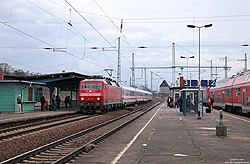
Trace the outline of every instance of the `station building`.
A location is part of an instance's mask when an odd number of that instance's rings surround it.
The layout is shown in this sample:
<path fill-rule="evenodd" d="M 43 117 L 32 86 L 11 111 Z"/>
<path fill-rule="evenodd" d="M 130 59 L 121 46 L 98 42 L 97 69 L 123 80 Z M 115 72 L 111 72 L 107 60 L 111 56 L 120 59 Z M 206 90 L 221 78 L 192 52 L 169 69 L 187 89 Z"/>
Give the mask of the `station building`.
<path fill-rule="evenodd" d="M 21 95 L 22 103 L 23 101 L 22 108 L 23 111 L 34 111 L 37 104 L 39 107 L 40 97 L 45 94 L 48 103 L 51 104 L 53 95 L 57 95 L 61 96 L 62 104 L 65 96 L 70 96 L 73 101 L 75 107 L 77 106 L 78 98 L 78 90 L 80 81 L 91 77 L 91 76 L 81 74 L 73 72 L 62 72 L 64 73 L 47 74 L 43 75 L 27 76 L 1 75 L 0 76 L 0 112 L 17 112 L 17 99 L 18 95 Z"/>
<path fill-rule="evenodd" d="M 169 96 L 170 96 L 171 91 L 170 93 L 170 87 L 168 83 L 164 80 L 161 84 L 159 88 L 160 88 L 160 91 L 159 96 L 163 98 L 165 98 Z"/>

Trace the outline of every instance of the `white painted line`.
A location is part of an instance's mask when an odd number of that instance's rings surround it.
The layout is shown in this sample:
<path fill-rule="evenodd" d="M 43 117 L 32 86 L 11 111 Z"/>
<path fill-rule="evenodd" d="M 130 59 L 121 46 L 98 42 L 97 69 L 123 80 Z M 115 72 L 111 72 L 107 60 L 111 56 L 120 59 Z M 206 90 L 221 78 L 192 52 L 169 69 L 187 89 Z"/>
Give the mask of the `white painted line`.
<path fill-rule="evenodd" d="M 228 116 L 242 121 L 249 122 L 250 124 L 250 121 L 245 119 L 244 119 L 234 116 L 227 114 L 223 113 L 223 114 Z"/>
<path fill-rule="evenodd" d="M 178 157 L 187 157 L 189 155 L 181 154 L 176 154 L 173 156 Z"/>
<path fill-rule="evenodd" d="M 237 119 L 242 121 L 249 122 L 250 124 L 250 121 L 245 119 L 241 118 L 228 114 L 224 112 L 223 111 L 223 115 L 224 115 Z M 215 111 L 218 112 L 219 114 L 219 111 Z"/>
<path fill-rule="evenodd" d="M 199 128 L 201 129 L 208 130 L 216 130 L 216 128 L 203 127 Z"/>
<path fill-rule="evenodd" d="M 145 125 L 133 138 L 126 146 L 115 158 L 111 163 L 112 164 L 116 164 L 118 161 L 123 155 L 130 147 L 138 137 L 148 125 L 153 119 L 162 107 L 163 106 L 166 104 L 164 103 L 156 112 L 151 118 Z"/>

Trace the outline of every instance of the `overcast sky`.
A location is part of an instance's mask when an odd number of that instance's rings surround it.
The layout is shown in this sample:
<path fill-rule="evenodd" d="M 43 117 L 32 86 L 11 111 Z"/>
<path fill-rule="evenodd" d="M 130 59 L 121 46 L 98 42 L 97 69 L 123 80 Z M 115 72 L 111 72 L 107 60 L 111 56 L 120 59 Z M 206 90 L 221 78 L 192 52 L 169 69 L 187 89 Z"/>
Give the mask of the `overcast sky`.
<path fill-rule="evenodd" d="M 201 66 L 210 66 L 212 61 L 213 66 L 225 66 L 225 62 L 222 58 L 228 57 L 228 66 L 232 67 L 228 72 L 228 77 L 244 69 L 244 62 L 237 59 L 244 59 L 244 53 L 248 54 L 249 58 L 250 47 L 242 46 L 250 43 L 250 0 L 156 0 L 152 1 L 146 0 L 42 0 L 0 0 L 0 63 L 7 63 L 16 68 L 44 74 L 61 72 L 63 70 L 91 75 L 109 75 L 103 69 L 114 69 L 113 75 L 116 79 L 117 69 L 117 51 L 118 37 L 121 37 L 121 62 L 122 72 L 121 81 L 129 83 L 131 75 L 132 53 L 135 53 L 135 67 L 172 67 L 172 43 L 175 43 L 175 66 L 187 66 L 187 59 L 180 58 L 180 56 L 190 57 L 194 55 L 194 59 L 188 59 L 188 66 L 198 66 L 198 29 L 187 28 L 188 24 L 199 26 L 214 24 L 209 28 L 201 28 Z M 172 69 L 147 69 L 147 85 L 151 87 L 150 71 L 153 71 L 153 86 L 155 90 L 165 78 L 168 83 L 172 83 Z M 136 85 L 144 85 L 144 73 L 140 70 L 136 70 Z M 201 68 L 201 79 L 210 79 L 210 69 Z M 198 79 L 198 69 L 188 68 L 190 79 Z M 218 69 L 218 79 L 223 79 L 225 75 L 225 69 Z M 175 78 L 179 77 L 180 69 L 176 68 Z M 187 69 L 184 69 L 184 79 L 187 75 Z M 121 20 L 123 20 L 122 33 L 121 28 Z M 140 46 L 148 47 L 142 49 Z M 212 73 L 215 74 L 215 68 Z"/>

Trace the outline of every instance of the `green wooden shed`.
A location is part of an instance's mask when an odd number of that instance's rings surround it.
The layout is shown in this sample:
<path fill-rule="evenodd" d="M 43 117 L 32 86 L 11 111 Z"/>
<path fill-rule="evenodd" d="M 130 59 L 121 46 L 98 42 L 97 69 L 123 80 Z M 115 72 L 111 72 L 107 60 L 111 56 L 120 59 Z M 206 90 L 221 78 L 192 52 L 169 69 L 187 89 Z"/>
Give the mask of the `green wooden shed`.
<path fill-rule="evenodd" d="M 34 111 L 35 109 L 35 105 L 36 101 L 34 101 L 34 93 L 35 95 L 34 85 L 44 85 L 43 83 L 39 83 L 27 81 L 19 80 L 0 80 L 0 112 L 17 112 L 17 99 L 18 95 L 21 95 L 22 103 L 22 108 L 23 112 L 30 111 Z"/>

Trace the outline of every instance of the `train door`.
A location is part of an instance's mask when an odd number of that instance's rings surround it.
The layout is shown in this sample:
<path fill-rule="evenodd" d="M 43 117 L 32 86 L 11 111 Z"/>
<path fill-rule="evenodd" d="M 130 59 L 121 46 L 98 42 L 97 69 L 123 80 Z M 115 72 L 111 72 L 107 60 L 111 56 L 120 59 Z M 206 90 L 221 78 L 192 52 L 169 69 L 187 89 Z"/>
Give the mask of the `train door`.
<path fill-rule="evenodd" d="M 225 104 L 225 94 L 223 90 L 223 104 Z"/>
<path fill-rule="evenodd" d="M 109 88 L 108 84 L 105 84 L 104 82 L 105 89 L 104 87 L 105 91 L 104 89 L 105 95 L 104 93 L 105 96 L 104 98 L 105 102 L 104 100 L 104 105 L 107 105 L 108 101 L 108 88 Z"/>
<path fill-rule="evenodd" d="M 243 106 L 246 106 L 246 88 L 243 88 Z"/>

